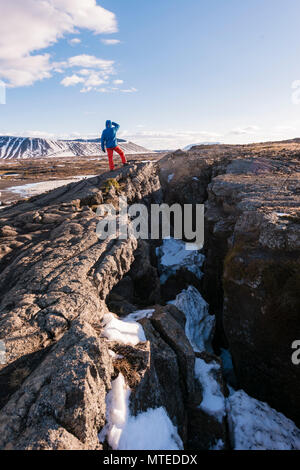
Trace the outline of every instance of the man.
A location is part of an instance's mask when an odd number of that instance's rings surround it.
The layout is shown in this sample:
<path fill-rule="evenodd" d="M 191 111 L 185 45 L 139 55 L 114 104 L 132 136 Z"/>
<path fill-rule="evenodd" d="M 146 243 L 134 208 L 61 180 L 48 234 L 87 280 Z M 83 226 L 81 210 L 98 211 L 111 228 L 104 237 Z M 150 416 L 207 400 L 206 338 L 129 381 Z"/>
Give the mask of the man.
<path fill-rule="evenodd" d="M 123 165 L 128 165 L 125 155 L 122 149 L 118 146 L 116 134 L 120 127 L 117 123 L 107 120 L 106 123 L 106 129 L 104 129 L 101 138 L 101 143 L 102 151 L 105 152 L 105 145 L 107 150 L 109 161 L 109 166 L 111 171 L 115 169 L 114 165 L 113 156 L 113 152 L 116 151 L 120 155 Z"/>

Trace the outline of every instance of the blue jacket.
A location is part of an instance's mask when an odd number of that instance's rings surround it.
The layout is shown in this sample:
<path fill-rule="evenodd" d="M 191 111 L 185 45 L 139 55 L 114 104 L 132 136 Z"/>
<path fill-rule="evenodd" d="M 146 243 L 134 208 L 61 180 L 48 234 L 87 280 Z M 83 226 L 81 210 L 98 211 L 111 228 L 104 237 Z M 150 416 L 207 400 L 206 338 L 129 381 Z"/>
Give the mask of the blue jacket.
<path fill-rule="evenodd" d="M 116 135 L 120 127 L 117 123 L 107 120 L 106 123 L 106 128 L 103 132 L 101 138 L 101 147 L 103 152 L 105 152 L 105 145 L 106 147 L 107 148 L 114 148 L 118 146 L 118 143 Z"/>

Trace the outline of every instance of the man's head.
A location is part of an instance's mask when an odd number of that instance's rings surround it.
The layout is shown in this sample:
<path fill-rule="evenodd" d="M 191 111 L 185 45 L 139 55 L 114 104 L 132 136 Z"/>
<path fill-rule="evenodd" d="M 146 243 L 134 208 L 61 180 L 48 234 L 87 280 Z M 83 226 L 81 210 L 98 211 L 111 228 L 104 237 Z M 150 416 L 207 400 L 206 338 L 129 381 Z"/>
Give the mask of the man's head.
<path fill-rule="evenodd" d="M 112 126 L 112 121 L 111 120 L 107 120 L 106 123 L 106 128 L 111 128 Z"/>

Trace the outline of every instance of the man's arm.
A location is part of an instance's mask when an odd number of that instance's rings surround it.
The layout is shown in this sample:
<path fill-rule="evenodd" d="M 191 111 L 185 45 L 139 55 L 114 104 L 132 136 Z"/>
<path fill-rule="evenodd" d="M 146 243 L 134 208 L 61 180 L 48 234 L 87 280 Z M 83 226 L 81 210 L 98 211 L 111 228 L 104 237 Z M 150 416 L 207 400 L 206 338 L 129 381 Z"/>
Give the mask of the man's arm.
<path fill-rule="evenodd" d="M 102 132 L 101 141 L 101 147 L 103 152 L 105 153 L 105 143 L 106 145 L 105 131 Z"/>
<path fill-rule="evenodd" d="M 120 125 L 114 122 L 112 122 L 112 124 L 115 128 L 116 131 L 118 131 L 120 127 Z"/>

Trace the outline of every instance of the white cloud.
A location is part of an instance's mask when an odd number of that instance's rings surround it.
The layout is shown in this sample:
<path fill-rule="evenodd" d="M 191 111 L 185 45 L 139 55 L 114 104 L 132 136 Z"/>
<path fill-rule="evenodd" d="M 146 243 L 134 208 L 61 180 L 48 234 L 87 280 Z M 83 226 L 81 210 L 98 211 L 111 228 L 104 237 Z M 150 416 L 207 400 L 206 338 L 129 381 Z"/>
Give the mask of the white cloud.
<path fill-rule="evenodd" d="M 105 83 L 105 80 L 102 79 L 98 73 L 91 73 L 85 83 L 86 86 L 89 87 L 96 87 L 101 85 Z"/>
<path fill-rule="evenodd" d="M 292 83 L 291 87 L 292 89 L 296 89 L 300 87 L 300 80 L 294 80 Z"/>
<path fill-rule="evenodd" d="M 111 92 L 111 89 L 103 87 L 95 90 L 98 92 L 101 93 L 107 93 Z"/>
<path fill-rule="evenodd" d="M 79 74 L 85 76 L 87 76 L 92 72 L 88 69 L 83 69 L 78 72 Z"/>
<path fill-rule="evenodd" d="M 74 46 L 80 44 L 81 42 L 82 41 L 78 38 L 74 38 L 72 39 L 71 39 L 68 41 L 70 45 Z"/>
<path fill-rule="evenodd" d="M 233 129 L 229 132 L 229 134 L 236 135 L 250 135 L 254 134 L 261 129 L 257 126 L 253 125 L 250 126 L 245 127 L 241 128 L 237 128 Z"/>
<path fill-rule="evenodd" d="M 106 83 L 101 77 L 99 73 L 92 71 L 91 72 L 87 77 L 80 76 L 76 74 L 74 74 L 70 76 L 65 77 L 61 82 L 62 85 L 66 87 L 82 84 L 84 85 L 81 91 L 83 92 L 87 92 L 92 90 L 96 87 L 97 87 Z"/>
<path fill-rule="evenodd" d="M 6 132 L 1 131 L 1 136 L 8 136 L 23 137 L 40 138 L 58 140 L 62 140 L 85 139 L 94 139 L 100 136 L 97 134 L 83 134 L 79 132 L 74 132 L 57 134 L 39 130 L 23 130 L 18 132 L 14 131 Z"/>
<path fill-rule="evenodd" d="M 79 77 L 78 75 L 74 74 L 70 76 L 66 76 L 61 82 L 62 85 L 66 87 L 72 86 L 76 85 L 80 83 L 84 83 L 85 81 L 83 77 Z"/>
<path fill-rule="evenodd" d="M 297 127 L 296 126 L 282 125 L 277 125 L 279 126 L 275 126 L 275 132 L 283 132 L 283 133 L 292 131 L 296 131 L 297 129 Z"/>
<path fill-rule="evenodd" d="M 129 89 L 122 89 L 121 92 L 124 93 L 134 93 L 138 91 L 136 88 L 132 87 Z"/>
<path fill-rule="evenodd" d="M 55 134 L 43 131 L 35 130 L 31 130 L 27 131 L 20 131 L 16 132 L 16 131 L 5 132 L 1 131 L 1 135 L 3 136 L 22 137 L 27 138 L 25 137 L 39 138 L 52 139 L 56 139 L 57 136 Z"/>
<path fill-rule="evenodd" d="M 112 93 L 116 92 L 129 93 L 137 92 L 137 89 L 133 87 L 129 89 L 122 89 L 118 88 L 125 82 L 123 80 L 117 79 L 110 81 L 112 76 L 115 74 L 114 67 L 114 62 L 112 61 L 100 59 L 93 56 L 83 55 L 72 57 L 65 62 L 58 65 L 65 70 L 69 68 L 73 69 L 77 67 L 85 67 L 66 77 L 60 83 L 66 87 L 75 85 L 82 84 L 82 88 L 79 90 L 83 93 L 87 93 L 91 91 L 95 91 L 101 93 Z M 100 85 L 107 85 L 104 87 Z"/>
<path fill-rule="evenodd" d="M 0 78 L 4 79 L 10 87 L 27 86 L 38 80 L 50 77 L 53 70 L 58 69 L 57 65 L 50 63 L 50 54 L 36 54 L 41 50 L 53 45 L 61 38 L 68 34 L 77 32 L 80 28 L 88 29 L 96 34 L 107 33 L 113 33 L 117 31 L 116 15 L 96 4 L 96 0 L 16 0 L 12 1 L 0 0 L 1 15 L 0 20 Z"/>
<path fill-rule="evenodd" d="M 85 55 L 80 55 L 69 58 L 66 62 L 60 64 L 61 68 L 67 69 L 69 68 L 74 69 L 77 67 L 85 67 L 72 75 L 64 78 L 61 82 L 62 85 L 67 86 L 82 84 L 83 86 L 80 91 L 84 93 L 92 91 L 100 91 L 96 88 L 102 85 L 107 84 L 111 76 L 115 74 L 114 67 L 114 62 L 97 58 L 95 56 Z"/>
<path fill-rule="evenodd" d="M 137 143 L 151 149 L 167 149 L 182 148 L 193 143 L 210 142 L 214 142 L 219 141 L 222 135 L 213 132 L 205 131 L 187 131 L 175 129 L 170 129 L 165 131 L 145 130 L 139 130 L 134 132 L 130 132 L 126 130 L 120 131 L 120 137 Z"/>
<path fill-rule="evenodd" d="M 59 64 L 61 68 L 65 69 L 72 68 L 70 69 L 78 68 L 82 68 L 74 75 L 66 77 L 61 81 L 61 85 L 67 86 L 81 84 L 83 84 L 83 88 L 80 90 L 83 94 L 95 90 L 100 91 L 96 88 L 108 82 L 111 76 L 115 74 L 114 67 L 114 61 L 101 59 L 91 55 L 83 55 L 73 56 L 63 63 Z M 81 76 L 80 78 L 77 73 Z"/>
<path fill-rule="evenodd" d="M 36 81 L 51 77 L 52 68 L 49 61 L 51 55 L 47 54 L 42 55 L 28 56 L 3 60 L 0 59 L 0 77 L 5 80 L 8 85 L 16 87 L 23 86 L 27 86 L 31 85 Z"/>
<path fill-rule="evenodd" d="M 134 93 L 137 89 L 133 88 L 121 90 L 112 86 L 124 85 L 122 80 L 114 80 L 109 87 L 110 80 L 115 73 L 113 60 L 102 59 L 93 55 L 84 54 L 66 58 L 59 62 L 52 62 L 50 52 L 39 52 L 53 45 L 60 39 L 70 34 L 79 34 L 79 30 L 83 28 L 96 34 L 117 32 L 117 24 L 115 15 L 97 4 L 96 0 L 16 0 L 9 2 L 5 0 L 0 0 L 1 15 L 0 20 L 1 33 L 0 38 L 0 80 L 3 79 L 9 87 L 16 87 L 29 86 L 40 80 L 49 78 L 55 73 L 65 74 L 60 83 L 65 87 L 82 84 L 81 92 L 97 91 L 102 93 L 121 91 L 125 93 Z M 69 44 L 74 45 L 80 44 L 81 40 L 78 36 L 69 38 Z M 115 44 L 121 41 L 115 39 L 108 39 L 106 44 Z"/>
<path fill-rule="evenodd" d="M 115 61 L 101 59 L 94 56 L 88 55 L 82 54 L 84 55 L 80 55 L 69 58 L 66 65 L 68 67 L 76 67 L 91 68 L 95 68 L 107 71 L 107 72 L 111 72 L 113 68 L 114 62 Z"/>
<path fill-rule="evenodd" d="M 121 41 L 117 39 L 103 39 L 101 40 L 103 44 L 108 45 L 116 45 L 121 43 Z"/>

